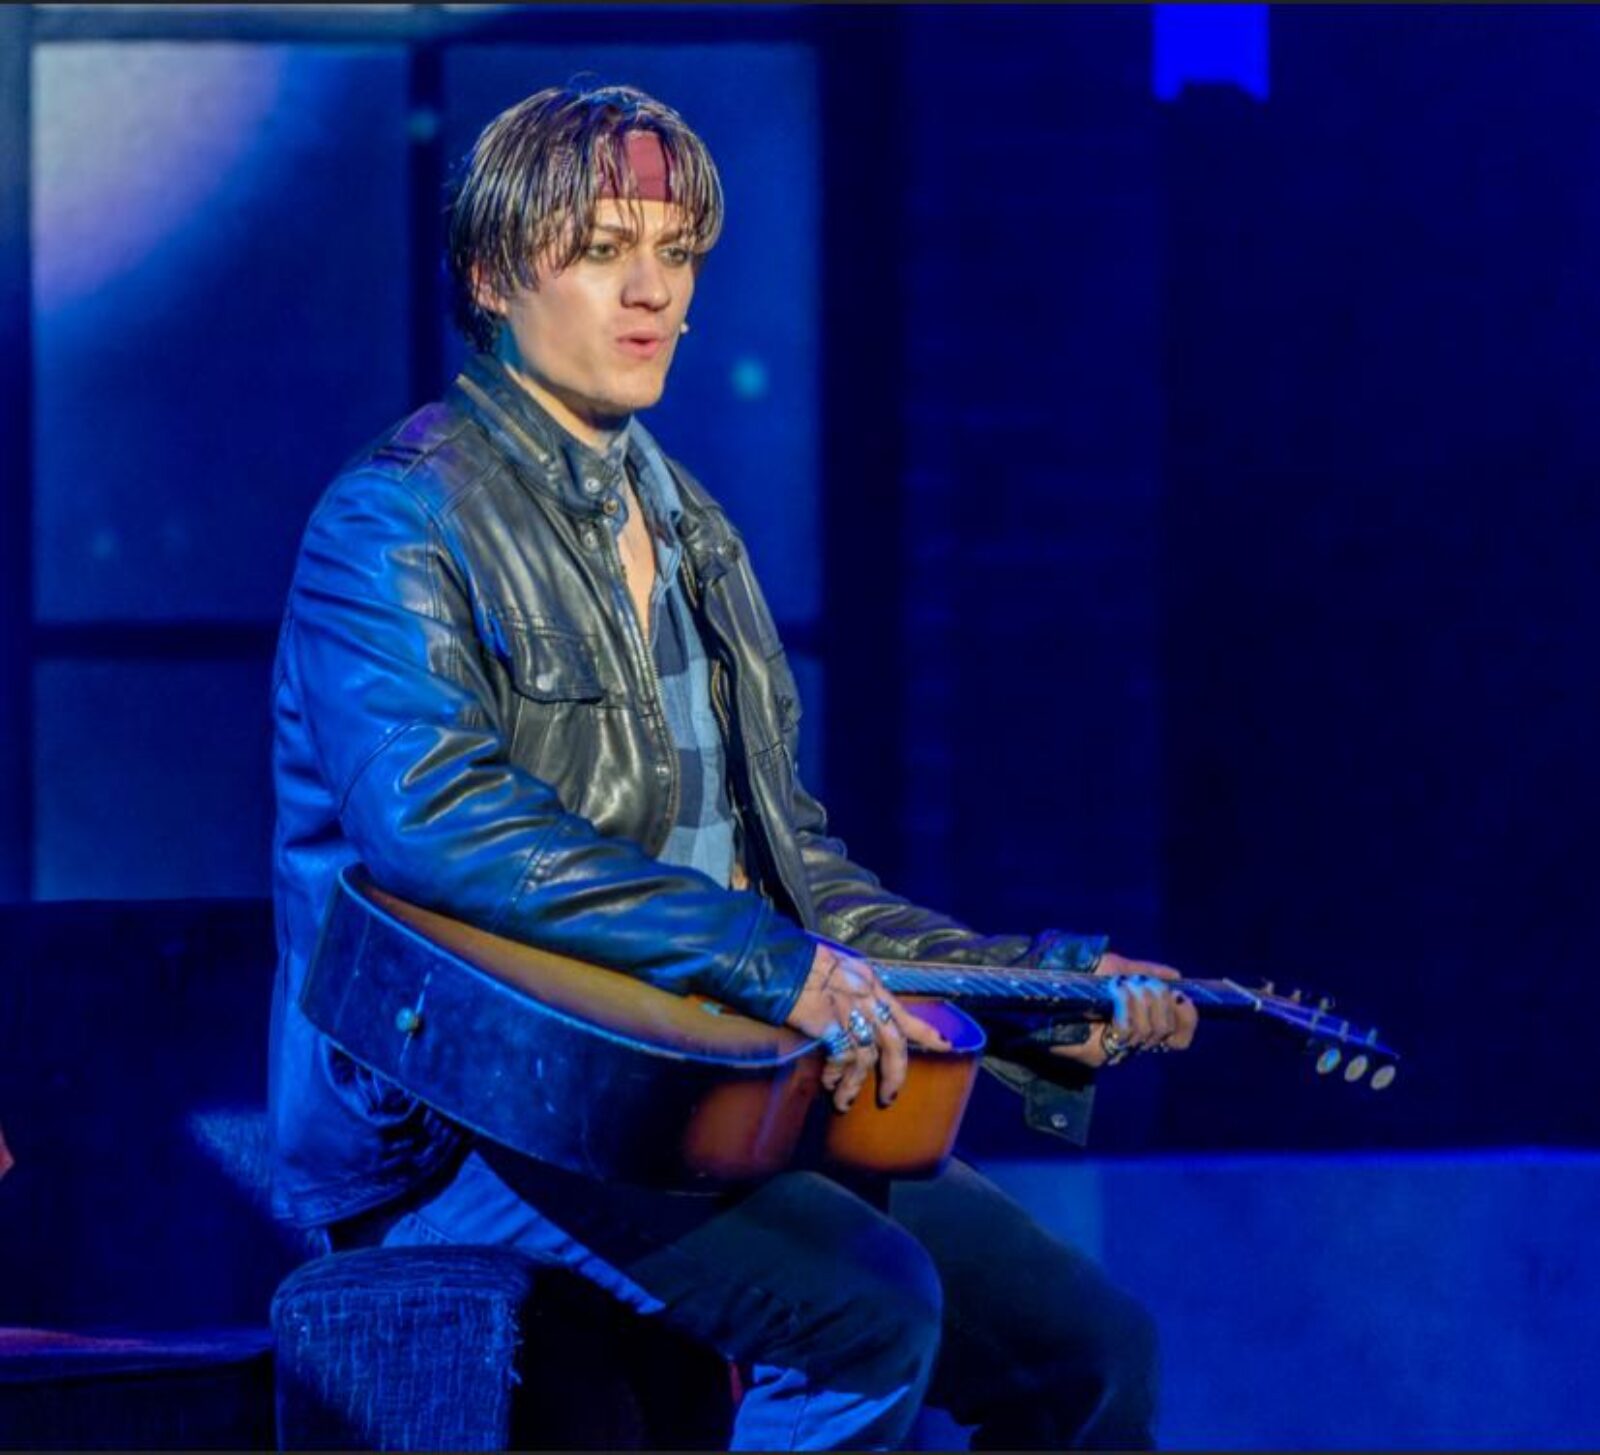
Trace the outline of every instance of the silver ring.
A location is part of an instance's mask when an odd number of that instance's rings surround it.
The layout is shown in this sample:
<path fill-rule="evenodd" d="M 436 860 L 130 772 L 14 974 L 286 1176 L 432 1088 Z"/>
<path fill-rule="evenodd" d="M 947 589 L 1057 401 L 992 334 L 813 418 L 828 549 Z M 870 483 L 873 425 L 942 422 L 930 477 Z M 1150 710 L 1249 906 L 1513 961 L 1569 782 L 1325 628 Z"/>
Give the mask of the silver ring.
<path fill-rule="evenodd" d="M 889 1002 L 879 999 L 875 1004 L 874 1011 L 879 1022 L 886 1025 L 893 1021 L 893 1009 Z"/>
<path fill-rule="evenodd" d="M 852 1007 L 847 1018 L 847 1024 L 856 1044 L 862 1047 L 872 1046 L 876 1040 L 876 1033 L 868 1019 L 858 1007 Z"/>
<path fill-rule="evenodd" d="M 836 1023 L 819 1037 L 827 1047 L 829 1061 L 845 1060 L 850 1055 L 852 1044 L 850 1035 L 841 1024 Z"/>
<path fill-rule="evenodd" d="M 1115 1065 L 1126 1057 L 1130 1050 L 1130 1043 L 1123 1037 L 1108 1023 L 1103 1023 L 1101 1034 L 1102 1047 L 1107 1056 L 1107 1065 Z"/>

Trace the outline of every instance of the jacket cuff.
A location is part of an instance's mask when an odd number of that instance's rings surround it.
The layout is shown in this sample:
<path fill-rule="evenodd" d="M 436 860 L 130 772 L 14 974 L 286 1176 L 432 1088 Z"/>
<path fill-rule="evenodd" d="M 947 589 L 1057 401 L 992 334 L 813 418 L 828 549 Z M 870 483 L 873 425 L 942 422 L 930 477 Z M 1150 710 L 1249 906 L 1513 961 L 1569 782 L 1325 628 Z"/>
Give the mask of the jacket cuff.
<path fill-rule="evenodd" d="M 743 1013 L 777 1026 L 784 1024 L 797 1001 L 811 967 L 815 952 L 814 938 L 751 893 L 759 908 L 749 939 L 734 968 L 719 980 L 710 993 Z"/>
<path fill-rule="evenodd" d="M 1108 935 L 1081 935 L 1059 930 L 1045 930 L 1034 937 L 1022 963 L 1034 968 L 1092 973 L 1110 944 Z"/>

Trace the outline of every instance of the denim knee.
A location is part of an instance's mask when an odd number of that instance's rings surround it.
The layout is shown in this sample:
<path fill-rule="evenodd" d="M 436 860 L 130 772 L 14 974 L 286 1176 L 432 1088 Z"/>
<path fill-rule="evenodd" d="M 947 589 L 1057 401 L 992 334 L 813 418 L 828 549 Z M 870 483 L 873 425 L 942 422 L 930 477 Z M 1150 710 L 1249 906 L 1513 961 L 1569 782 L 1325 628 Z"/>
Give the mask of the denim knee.
<path fill-rule="evenodd" d="M 1108 1402 L 1115 1402 L 1123 1412 L 1124 1420 L 1148 1425 L 1154 1417 L 1159 1379 L 1159 1337 L 1155 1321 L 1144 1306 L 1129 1298 L 1119 1318 L 1109 1324 L 1105 1361 L 1105 1374 Z"/>
<path fill-rule="evenodd" d="M 855 1376 L 882 1389 L 897 1385 L 925 1387 L 938 1353 L 943 1310 L 943 1293 L 934 1263 L 920 1242 L 890 1225 L 838 1260 L 836 1278 L 837 1303 L 822 1316 L 822 1331 L 830 1356 Z"/>
<path fill-rule="evenodd" d="M 1062 1391 L 1068 1404 L 1077 1406 L 1065 1412 L 1067 1427 L 1077 1427 L 1077 1438 L 1085 1448 L 1136 1449 L 1152 1448 L 1159 1382 L 1159 1341 L 1155 1322 L 1144 1306 L 1125 1295 L 1105 1311 L 1098 1346 L 1088 1360 L 1080 1359 L 1060 1371 Z M 1067 1393 L 1075 1387 L 1082 1392 L 1075 1397 Z"/>

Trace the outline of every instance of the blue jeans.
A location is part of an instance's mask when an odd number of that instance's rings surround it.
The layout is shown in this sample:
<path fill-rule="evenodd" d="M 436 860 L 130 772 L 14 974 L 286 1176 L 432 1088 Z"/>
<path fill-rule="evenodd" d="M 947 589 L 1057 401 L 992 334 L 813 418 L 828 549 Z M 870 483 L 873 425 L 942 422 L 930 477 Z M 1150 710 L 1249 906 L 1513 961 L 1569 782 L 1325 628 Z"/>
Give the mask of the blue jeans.
<path fill-rule="evenodd" d="M 971 1426 L 973 1449 L 1151 1448 L 1156 1342 L 1148 1315 L 1082 1255 L 1044 1232 L 1020 1206 L 967 1165 L 954 1161 L 938 1179 L 844 1184 L 815 1172 L 789 1172 L 724 1197 L 684 1195 L 597 1183 L 481 1143 L 446 1178 L 409 1201 L 382 1233 L 383 1244 L 456 1243 L 507 1245 L 581 1274 L 643 1314 L 655 1316 L 741 1362 L 753 1375 L 736 1415 L 732 1449 L 897 1448 L 925 1398 Z"/>

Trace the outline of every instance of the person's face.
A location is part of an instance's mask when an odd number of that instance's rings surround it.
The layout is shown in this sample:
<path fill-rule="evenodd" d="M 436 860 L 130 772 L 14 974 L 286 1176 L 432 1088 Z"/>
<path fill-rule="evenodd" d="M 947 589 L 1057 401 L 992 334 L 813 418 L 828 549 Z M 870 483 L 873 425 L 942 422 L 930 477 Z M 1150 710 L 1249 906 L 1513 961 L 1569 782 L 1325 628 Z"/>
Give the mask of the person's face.
<path fill-rule="evenodd" d="M 496 351 L 568 429 L 592 442 L 600 431 L 615 427 L 623 418 L 660 400 L 694 287 L 694 261 L 681 210 L 666 202 L 601 200 L 596 209 L 595 228 L 579 258 L 559 272 L 541 262 L 535 274 L 536 287 L 518 287 L 510 296 L 486 292 L 479 302 L 504 318 Z"/>

